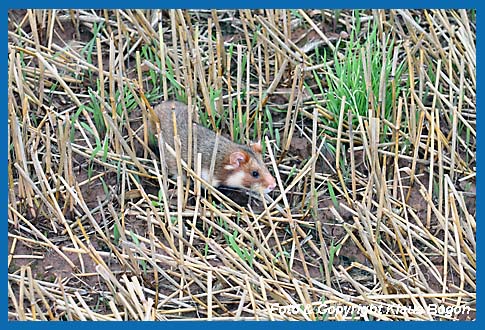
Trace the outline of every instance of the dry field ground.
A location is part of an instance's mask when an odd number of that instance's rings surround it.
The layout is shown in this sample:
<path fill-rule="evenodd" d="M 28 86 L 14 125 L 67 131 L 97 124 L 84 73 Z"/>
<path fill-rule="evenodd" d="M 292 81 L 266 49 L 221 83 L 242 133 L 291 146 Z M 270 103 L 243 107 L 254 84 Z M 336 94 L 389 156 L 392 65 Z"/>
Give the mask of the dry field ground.
<path fill-rule="evenodd" d="M 9 12 L 8 51 L 8 189 L 8 318 L 12 320 L 460 320 L 475 320 L 476 296 L 476 19 L 474 10 L 375 10 L 234 10 L 230 11 L 130 10 L 17 10 Z M 266 164 L 277 180 L 277 188 L 267 196 L 226 189 L 202 188 L 196 172 L 186 169 L 190 178 L 186 183 L 162 175 L 159 153 L 147 147 L 147 120 L 152 106 L 171 98 L 190 104 L 193 117 L 203 125 L 243 144 L 262 139 Z"/>

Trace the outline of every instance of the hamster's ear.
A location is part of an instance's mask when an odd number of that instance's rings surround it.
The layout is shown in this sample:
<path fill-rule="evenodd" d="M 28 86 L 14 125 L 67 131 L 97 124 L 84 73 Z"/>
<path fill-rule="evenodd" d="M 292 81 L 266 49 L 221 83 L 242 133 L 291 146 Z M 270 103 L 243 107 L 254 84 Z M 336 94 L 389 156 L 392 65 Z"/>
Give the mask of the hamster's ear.
<path fill-rule="evenodd" d="M 239 167 L 248 162 L 249 158 L 249 156 L 246 152 L 242 151 L 236 151 L 232 153 L 231 152 L 229 159 L 229 164 L 225 165 L 225 169 L 231 170 L 239 168 Z"/>
<path fill-rule="evenodd" d="M 259 141 L 255 143 L 251 143 L 251 145 L 250 146 L 253 151 L 260 154 L 262 153 L 262 147 L 260 139 Z"/>

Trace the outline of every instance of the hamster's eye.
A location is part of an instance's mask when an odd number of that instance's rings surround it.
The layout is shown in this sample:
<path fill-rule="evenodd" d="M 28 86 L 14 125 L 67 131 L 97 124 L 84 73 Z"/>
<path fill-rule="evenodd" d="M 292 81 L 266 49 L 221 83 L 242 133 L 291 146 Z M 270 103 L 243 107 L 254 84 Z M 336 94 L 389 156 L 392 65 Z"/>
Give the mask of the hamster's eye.
<path fill-rule="evenodd" d="M 258 178 L 259 176 L 259 172 L 257 171 L 252 171 L 251 175 L 255 178 Z"/>

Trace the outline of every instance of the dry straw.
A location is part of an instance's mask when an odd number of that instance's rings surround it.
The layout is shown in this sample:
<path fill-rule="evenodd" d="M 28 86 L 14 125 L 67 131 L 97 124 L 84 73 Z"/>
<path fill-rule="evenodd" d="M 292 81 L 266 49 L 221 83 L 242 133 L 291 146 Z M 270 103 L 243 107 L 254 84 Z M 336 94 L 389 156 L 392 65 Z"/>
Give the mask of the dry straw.
<path fill-rule="evenodd" d="M 30 10 L 9 12 L 8 96 L 9 266 L 8 278 L 9 319 L 24 320 L 349 320 L 353 319 L 384 320 L 474 319 L 476 296 L 475 182 L 476 164 L 476 60 L 474 12 L 462 10 L 316 11 L 258 10 L 220 11 L 144 10 Z M 262 139 L 265 143 L 267 164 L 277 180 L 277 191 L 270 196 L 251 196 L 248 203 L 240 203 L 209 186 L 201 177 L 201 163 L 209 161 L 190 149 L 190 157 L 197 160 L 195 169 L 180 160 L 178 178 L 167 178 L 164 159 L 169 155 L 150 150 L 146 128 L 155 103 L 173 96 L 182 90 L 189 104 L 190 116 L 237 140 Z M 337 61 L 347 60 L 343 41 L 359 26 L 362 33 L 376 27 L 381 62 L 390 64 L 390 82 L 384 67 L 375 73 L 369 44 L 355 50 L 362 62 L 364 90 L 373 96 L 364 112 L 357 112 L 349 97 L 343 96 L 336 112 L 331 111 L 324 81 L 344 79 L 331 70 Z M 331 54 L 325 63 L 315 63 L 315 51 L 325 49 Z M 388 36 L 394 39 L 395 49 L 388 53 Z M 178 143 L 172 153 L 181 154 Z M 183 175 L 192 179 L 183 185 Z M 270 123 L 272 132 L 262 131 Z M 397 79 L 400 67 L 406 72 Z"/>

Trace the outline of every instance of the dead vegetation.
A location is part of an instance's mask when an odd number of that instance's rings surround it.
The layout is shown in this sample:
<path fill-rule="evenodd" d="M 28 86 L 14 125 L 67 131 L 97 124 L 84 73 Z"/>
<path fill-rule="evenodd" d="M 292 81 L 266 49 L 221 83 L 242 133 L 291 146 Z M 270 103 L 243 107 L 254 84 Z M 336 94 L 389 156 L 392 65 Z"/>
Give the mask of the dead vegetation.
<path fill-rule="evenodd" d="M 476 77 L 475 20 L 473 11 L 343 11 L 313 10 L 275 11 L 43 10 L 9 11 L 9 94 L 8 111 L 9 244 L 8 275 L 9 320 L 171 320 L 175 319 L 260 320 L 381 320 L 474 319 L 476 296 L 475 184 L 476 162 Z M 175 97 L 189 103 L 195 119 L 242 143 L 261 138 L 265 143 L 267 163 L 279 186 L 270 196 L 247 196 L 243 193 L 201 189 L 196 169 L 186 169 L 196 183 L 191 185 L 163 176 L 159 155 L 148 149 L 145 126 L 151 104 Z"/>

